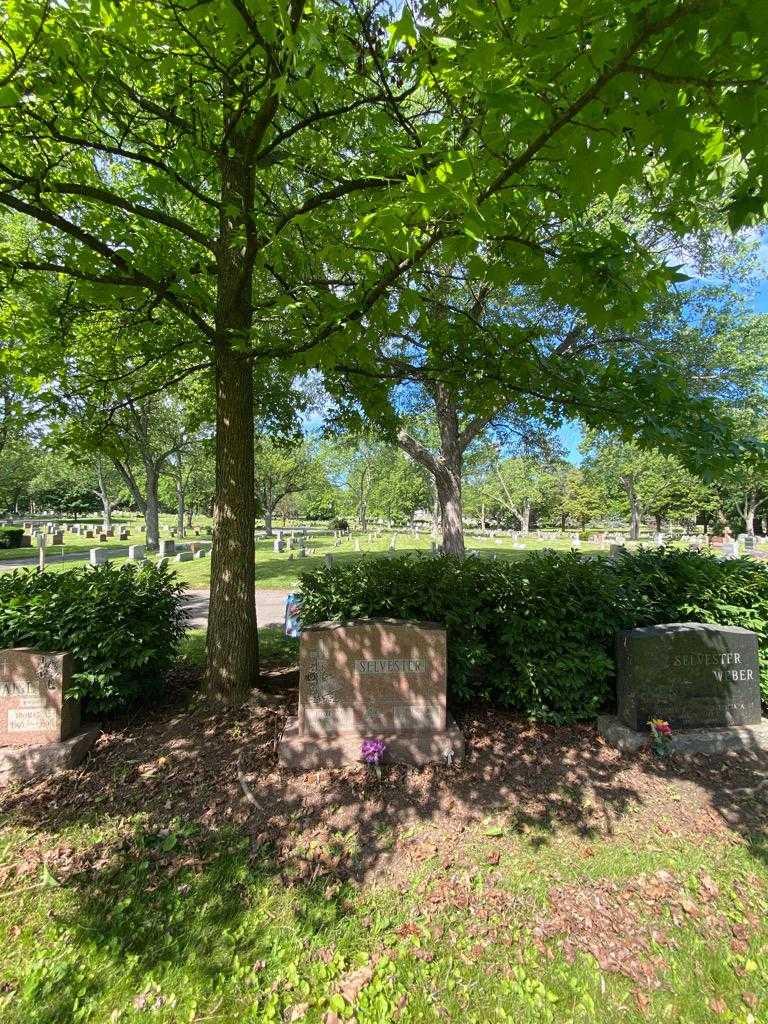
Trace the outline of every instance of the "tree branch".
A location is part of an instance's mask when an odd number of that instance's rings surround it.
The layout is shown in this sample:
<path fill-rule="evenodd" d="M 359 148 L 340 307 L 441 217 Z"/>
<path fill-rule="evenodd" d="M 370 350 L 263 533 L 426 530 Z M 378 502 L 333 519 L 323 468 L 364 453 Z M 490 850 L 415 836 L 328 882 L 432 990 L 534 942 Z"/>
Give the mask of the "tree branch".
<path fill-rule="evenodd" d="M 215 332 L 198 313 L 188 308 L 170 289 L 171 282 L 159 282 L 145 273 L 132 266 L 122 254 L 112 249 L 99 238 L 46 207 L 40 206 L 25 202 L 15 196 L 4 193 L 0 197 L 0 204 L 24 214 L 50 226 L 75 239 L 87 248 L 95 252 L 114 265 L 131 279 L 133 284 L 144 288 L 157 294 L 193 322 L 204 335 L 212 340 Z"/>

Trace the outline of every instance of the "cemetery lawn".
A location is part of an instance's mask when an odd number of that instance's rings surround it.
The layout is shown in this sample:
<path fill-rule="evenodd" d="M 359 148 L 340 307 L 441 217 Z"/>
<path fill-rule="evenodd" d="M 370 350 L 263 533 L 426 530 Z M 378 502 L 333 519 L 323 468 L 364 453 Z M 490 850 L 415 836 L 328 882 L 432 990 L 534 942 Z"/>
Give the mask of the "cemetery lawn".
<path fill-rule="evenodd" d="M 277 633 L 264 644 L 275 655 L 260 697 L 237 714 L 212 709 L 198 693 L 150 715 L 111 722 L 87 765 L 0 795 L 0 1019 L 5 1024 L 57 1024 L 67 1022 L 281 1022 L 387 1024 L 518 1022 L 732 1021 L 755 1024 L 768 1018 L 768 794 L 764 754 L 660 761 L 622 755 L 599 742 L 592 727 L 535 727 L 498 712 L 461 716 L 470 754 L 461 766 L 385 767 L 381 780 L 362 767 L 297 775 L 276 768 L 272 743 L 294 697 L 295 671 L 280 654 Z M 188 640 L 187 667 L 199 658 L 199 640 Z"/>
<path fill-rule="evenodd" d="M 354 551 L 354 539 L 345 539 L 337 548 L 331 535 L 310 538 L 308 545 L 315 553 L 302 558 L 290 558 L 288 553 L 275 554 L 272 540 L 258 539 L 256 543 L 256 588 L 287 590 L 297 587 L 299 574 L 323 567 L 325 554 L 331 554 L 336 561 L 345 562 L 364 557 L 400 557 L 406 554 L 425 553 L 430 550 L 431 537 L 422 535 L 415 539 L 410 536 L 399 535 L 394 553 L 389 550 L 389 540 L 387 536 L 369 542 L 360 537 L 361 552 Z M 513 548 L 509 538 L 504 538 L 503 544 L 497 546 L 493 540 L 468 538 L 467 550 L 480 550 L 484 556 L 495 554 L 498 558 L 513 559 L 524 557 L 533 550 L 556 547 L 565 550 L 571 549 L 569 544 L 530 540 L 524 548 Z M 210 558 L 179 563 L 170 562 L 180 580 L 193 589 L 208 588 L 210 583 Z M 597 554 L 598 548 L 591 549 L 585 545 L 583 550 Z"/>

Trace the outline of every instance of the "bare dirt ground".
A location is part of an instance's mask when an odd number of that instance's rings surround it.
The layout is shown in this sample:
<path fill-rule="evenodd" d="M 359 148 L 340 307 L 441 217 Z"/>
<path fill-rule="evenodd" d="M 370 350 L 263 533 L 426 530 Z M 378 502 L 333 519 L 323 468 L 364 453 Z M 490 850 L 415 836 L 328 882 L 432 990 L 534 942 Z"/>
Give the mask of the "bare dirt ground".
<path fill-rule="evenodd" d="M 554 835 L 574 837 L 588 853 L 590 844 L 661 836 L 693 839 L 713 836 L 728 842 L 756 842 L 768 824 L 768 755 L 758 752 L 661 760 L 648 755 L 623 755 L 605 744 L 591 725 L 561 727 L 532 724 L 496 709 L 455 715 L 467 739 L 467 754 L 462 763 L 415 768 L 398 765 L 384 766 L 381 780 L 366 766 L 297 773 L 276 766 L 275 742 L 296 699 L 296 670 L 278 670 L 265 678 L 265 691 L 236 712 L 218 711 L 195 693 L 182 705 L 104 725 L 104 732 L 86 765 L 0 794 L 0 813 L 15 824 L 53 835 L 66 824 L 94 815 L 127 818 L 140 812 L 159 830 L 175 817 L 196 822 L 204 832 L 231 824 L 245 830 L 255 848 L 269 844 L 287 882 L 326 876 L 365 883 L 384 876 L 391 884 L 411 874 L 415 863 L 436 857 L 445 865 L 460 863 L 467 852 L 495 835 L 523 835 L 533 846 L 548 844 Z"/>

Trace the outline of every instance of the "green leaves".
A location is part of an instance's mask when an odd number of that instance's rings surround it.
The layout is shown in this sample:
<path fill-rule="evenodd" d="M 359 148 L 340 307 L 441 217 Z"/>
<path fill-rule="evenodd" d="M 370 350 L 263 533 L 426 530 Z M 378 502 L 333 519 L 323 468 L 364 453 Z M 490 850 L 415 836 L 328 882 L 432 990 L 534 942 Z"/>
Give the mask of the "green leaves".
<path fill-rule="evenodd" d="M 452 701 L 476 705 L 484 700 L 514 709 L 533 718 L 558 722 L 592 719 L 612 695 L 614 642 L 616 630 L 669 621 L 697 621 L 739 625 L 757 631 L 762 641 L 768 638 L 768 575 L 762 565 L 747 560 L 727 561 L 683 551 L 642 550 L 619 560 L 585 559 L 576 554 L 536 553 L 519 562 L 424 557 L 370 560 L 341 564 L 301 576 L 302 620 L 308 622 L 392 615 L 441 623 L 447 627 L 449 692 Z M 762 692 L 768 697 L 768 654 L 762 655 Z"/>
<path fill-rule="evenodd" d="M 118 569 L 108 563 L 96 568 L 86 567 L 64 572 L 38 573 L 33 570 L 20 570 L 0 576 L 0 647 L 29 645 L 44 650 L 70 651 L 74 658 L 73 694 L 84 698 L 85 707 L 93 712 L 127 707 L 162 692 L 167 671 L 175 657 L 185 625 L 180 600 L 181 589 L 172 574 L 147 562 L 138 569 L 128 564 Z"/>
<path fill-rule="evenodd" d="M 387 31 L 390 36 L 389 54 L 394 52 L 398 43 L 402 43 L 409 47 L 414 48 L 418 40 L 417 30 L 413 14 L 409 5 L 407 3 L 403 5 L 401 16 L 396 23 L 387 26 Z"/>

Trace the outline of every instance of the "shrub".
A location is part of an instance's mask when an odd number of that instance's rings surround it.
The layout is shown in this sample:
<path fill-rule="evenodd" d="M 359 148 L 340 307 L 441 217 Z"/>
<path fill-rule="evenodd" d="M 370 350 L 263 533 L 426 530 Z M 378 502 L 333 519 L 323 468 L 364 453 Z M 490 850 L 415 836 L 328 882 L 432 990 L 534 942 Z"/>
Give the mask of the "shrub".
<path fill-rule="evenodd" d="M 449 697 L 458 702 L 489 701 L 521 711 L 534 718 L 562 722 L 591 718 L 613 697 L 615 681 L 614 640 L 619 629 L 672 621 L 697 621 L 744 626 L 758 633 L 762 649 L 768 630 L 768 573 L 761 564 L 746 560 L 722 561 L 705 554 L 657 549 L 624 555 L 616 560 L 557 552 L 536 552 L 519 561 L 415 557 L 355 560 L 308 572 L 301 577 L 302 619 L 306 622 L 383 616 L 441 622 L 448 631 Z M 763 695 L 768 698 L 768 654 L 761 654 Z"/>
<path fill-rule="evenodd" d="M 5 526 L 0 528 L 0 549 L 6 549 L 17 548 L 21 546 L 23 536 L 24 532 L 22 527 L 15 527 Z"/>
<path fill-rule="evenodd" d="M 337 518 L 330 521 L 329 526 L 330 530 L 345 532 L 349 530 L 349 524 L 347 520 L 343 518 Z"/>
<path fill-rule="evenodd" d="M 0 647 L 29 646 L 51 651 L 69 651 L 74 658 L 73 693 L 83 698 L 85 711 L 117 710 L 154 696 L 163 688 L 166 672 L 176 658 L 184 626 L 180 597 L 183 589 L 167 569 L 148 563 L 118 567 L 108 563 L 95 568 L 85 567 L 69 571 L 38 573 L 33 570 L 19 570 L 0 576 Z"/>

